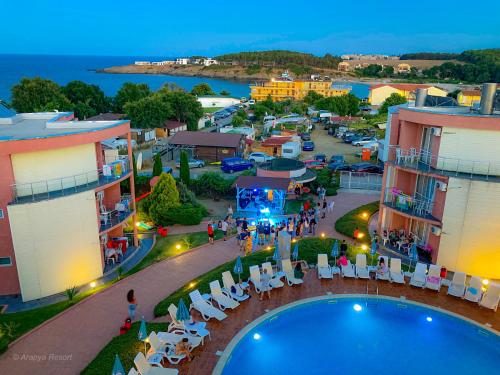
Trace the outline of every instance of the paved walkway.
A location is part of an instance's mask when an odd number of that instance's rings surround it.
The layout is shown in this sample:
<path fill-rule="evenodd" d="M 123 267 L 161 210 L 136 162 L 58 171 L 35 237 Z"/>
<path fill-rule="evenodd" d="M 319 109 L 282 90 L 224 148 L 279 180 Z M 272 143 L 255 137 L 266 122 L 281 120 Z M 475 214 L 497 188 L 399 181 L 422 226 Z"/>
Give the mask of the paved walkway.
<path fill-rule="evenodd" d="M 220 241 L 213 245 L 206 245 L 181 255 L 155 264 L 115 284 L 109 288 L 86 299 L 27 334 L 11 345 L 6 353 L 0 357 L 0 372 L 16 375 L 58 374 L 56 375 L 78 374 L 118 332 L 121 324 L 127 316 L 126 292 L 130 289 L 134 289 L 138 300 L 137 316 L 144 315 L 146 320 L 152 320 L 154 306 L 161 300 L 194 278 L 236 257 L 238 253 L 234 238 L 226 242 Z M 369 195 L 341 192 L 335 199 L 335 211 L 319 223 L 319 233 L 325 232 L 327 236 L 337 235 L 333 228 L 335 220 L 353 208 L 376 200 L 379 194 Z"/>

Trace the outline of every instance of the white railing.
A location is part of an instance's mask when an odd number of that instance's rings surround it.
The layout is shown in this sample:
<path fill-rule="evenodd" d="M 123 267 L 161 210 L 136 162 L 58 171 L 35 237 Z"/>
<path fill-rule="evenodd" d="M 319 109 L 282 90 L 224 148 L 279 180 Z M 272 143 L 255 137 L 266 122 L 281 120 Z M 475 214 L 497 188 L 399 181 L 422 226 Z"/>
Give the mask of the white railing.
<path fill-rule="evenodd" d="M 488 179 L 492 177 L 500 177 L 500 163 L 496 162 L 480 160 L 474 160 L 455 158 L 451 158 L 433 155 L 430 150 L 412 148 L 408 149 L 402 149 L 397 146 L 390 146 L 389 151 L 388 160 L 400 166 L 431 172 L 435 172 L 447 175 L 453 175 L 471 178 L 483 178 Z"/>
<path fill-rule="evenodd" d="M 340 187 L 347 189 L 359 189 L 380 191 L 382 186 L 382 174 L 371 173 L 363 172 L 358 172 L 340 171 Z"/>
<path fill-rule="evenodd" d="M 431 215 L 433 210 L 434 205 L 433 201 L 424 197 L 419 194 L 409 195 L 404 193 L 396 188 L 392 187 L 393 188 L 386 188 L 385 193 L 385 197 L 384 202 L 385 204 L 409 214 L 423 217 L 427 215 Z"/>

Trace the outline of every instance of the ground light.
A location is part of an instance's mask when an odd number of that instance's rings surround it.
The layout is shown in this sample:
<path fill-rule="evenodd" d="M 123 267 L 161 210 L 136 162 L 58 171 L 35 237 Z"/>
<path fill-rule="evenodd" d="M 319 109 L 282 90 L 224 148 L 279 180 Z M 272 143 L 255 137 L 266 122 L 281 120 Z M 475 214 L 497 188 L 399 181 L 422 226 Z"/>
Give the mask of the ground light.
<path fill-rule="evenodd" d="M 426 318 L 427 322 L 432 322 L 433 318 L 432 320 L 432 317 L 429 316 Z"/>
<path fill-rule="evenodd" d="M 325 233 L 321 233 L 321 237 L 324 238 L 325 238 Z"/>
<path fill-rule="evenodd" d="M 181 247 L 181 246 L 182 245 L 178 244 L 175 246 L 178 251 Z"/>
<path fill-rule="evenodd" d="M 357 304 L 355 304 L 354 303 L 353 308 L 356 312 L 360 312 L 362 309 L 361 305 Z"/>
<path fill-rule="evenodd" d="M 191 282 L 189 285 L 190 288 L 192 288 L 197 284 L 195 282 Z"/>
<path fill-rule="evenodd" d="M 368 246 L 364 244 L 361 246 L 362 250 L 366 251 L 368 248 Z"/>
<path fill-rule="evenodd" d="M 484 279 L 483 281 L 482 279 L 482 283 L 485 287 L 486 286 L 489 284 L 489 280 L 488 279 Z"/>
<path fill-rule="evenodd" d="M 358 235 L 358 238 L 363 238 L 364 237 L 364 233 L 360 232 Z"/>
<path fill-rule="evenodd" d="M 368 213 L 364 212 L 363 211 L 362 216 L 363 218 L 367 218 L 368 217 Z"/>
<path fill-rule="evenodd" d="M 261 339 L 261 335 L 259 333 L 255 333 L 253 336 L 253 337 L 255 340 L 259 340 Z"/>
<path fill-rule="evenodd" d="M 96 282 L 94 281 L 93 281 L 90 283 L 90 287 L 93 288 L 97 287 L 96 286 Z"/>
<path fill-rule="evenodd" d="M 271 247 L 269 246 L 268 245 L 266 249 L 268 250 L 271 250 Z"/>

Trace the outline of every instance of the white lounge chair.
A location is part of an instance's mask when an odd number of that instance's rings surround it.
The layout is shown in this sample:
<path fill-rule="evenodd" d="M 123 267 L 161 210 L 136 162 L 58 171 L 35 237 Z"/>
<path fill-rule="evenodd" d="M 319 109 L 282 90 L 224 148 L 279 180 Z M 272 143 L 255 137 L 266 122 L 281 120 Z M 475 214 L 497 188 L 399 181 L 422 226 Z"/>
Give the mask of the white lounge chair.
<path fill-rule="evenodd" d="M 450 295 L 462 298 L 464 296 L 466 285 L 466 274 L 463 272 L 455 272 L 452 279 L 451 283 L 448 287 L 448 289 L 447 294 Z"/>
<path fill-rule="evenodd" d="M 480 302 L 479 303 L 480 306 L 497 311 L 500 299 L 500 285 L 496 284 L 491 284 L 488 288 L 486 292 L 484 294 Z"/>
<path fill-rule="evenodd" d="M 348 259 L 347 264 L 348 265 L 341 265 L 341 273 L 342 277 L 355 278 L 356 276 L 355 272 L 354 267 Z"/>
<path fill-rule="evenodd" d="M 318 254 L 317 266 L 318 276 L 319 279 L 324 278 L 333 278 L 333 270 L 331 266 L 330 266 L 328 262 L 328 258 L 327 254 Z"/>
<path fill-rule="evenodd" d="M 391 282 L 395 282 L 397 283 L 404 284 L 405 282 L 404 275 L 401 268 L 401 259 L 397 258 L 391 258 L 390 261 L 390 278 Z"/>
<path fill-rule="evenodd" d="M 376 279 L 381 280 L 385 280 L 390 281 L 390 275 L 389 262 L 389 258 L 386 256 L 379 256 L 377 262 L 379 265 L 381 257 L 383 260 L 384 258 L 384 264 L 385 264 L 387 268 L 387 272 L 383 273 L 385 274 L 376 273 Z"/>
<path fill-rule="evenodd" d="M 175 346 L 165 343 L 160 341 L 155 332 L 154 331 L 150 333 L 148 338 L 149 340 L 150 348 L 146 356 L 148 363 L 150 357 L 158 354 L 165 358 L 172 364 L 177 364 L 186 357 L 185 354 L 177 355 L 175 353 Z"/>
<path fill-rule="evenodd" d="M 142 352 L 139 352 L 134 359 L 134 363 L 138 370 L 141 375 L 177 375 L 179 370 L 169 368 L 157 367 L 153 367 L 150 365 Z"/>
<path fill-rule="evenodd" d="M 441 285 L 442 280 L 440 276 L 441 267 L 437 265 L 433 264 L 429 265 L 429 270 L 426 278 L 426 282 L 425 287 L 439 292 Z"/>
<path fill-rule="evenodd" d="M 199 336 L 202 340 L 202 344 L 204 343 L 204 339 L 207 335 L 211 341 L 210 332 L 206 328 L 206 322 L 196 322 L 192 324 L 190 322 L 178 321 L 176 318 L 177 312 L 177 308 L 174 304 L 170 304 L 168 310 L 171 320 L 172 320 L 168 327 L 169 332 L 173 330 L 178 329 L 183 330 L 191 334 Z"/>
<path fill-rule="evenodd" d="M 477 303 L 481 300 L 482 294 L 482 282 L 480 278 L 475 276 L 473 276 L 469 281 L 469 285 L 467 286 L 464 298 L 465 299 L 469 301 Z"/>
<path fill-rule="evenodd" d="M 262 270 L 266 270 L 268 275 L 271 277 L 270 284 L 272 288 L 279 288 L 284 286 L 284 284 L 276 274 L 274 274 L 271 263 L 270 262 L 266 262 L 262 264 Z"/>
<path fill-rule="evenodd" d="M 370 278 L 368 269 L 367 267 L 366 254 L 357 254 L 356 257 L 356 263 L 355 267 L 356 277 L 359 278 L 368 279 Z"/>
<path fill-rule="evenodd" d="M 249 299 L 250 297 L 243 289 L 240 285 L 241 284 L 236 284 L 230 271 L 226 271 L 222 273 L 222 279 L 224 288 L 229 294 L 233 299 L 239 302 Z M 231 287 L 235 287 L 236 293 L 231 292 Z"/>
<path fill-rule="evenodd" d="M 127 375 L 139 375 L 139 374 L 135 368 L 133 366 L 129 371 Z"/>
<path fill-rule="evenodd" d="M 282 268 L 285 275 L 286 280 L 289 286 L 302 284 L 304 280 L 297 278 L 295 278 L 294 273 L 290 259 L 283 259 L 282 262 Z"/>
<path fill-rule="evenodd" d="M 204 320 L 208 320 L 211 318 L 215 318 L 220 321 L 226 318 L 227 316 L 226 314 L 213 306 L 211 302 L 204 299 L 198 290 L 189 293 L 190 298 L 192 302 L 190 306 L 190 310 L 194 308 L 199 311 L 202 316 Z"/>
<path fill-rule="evenodd" d="M 209 283 L 211 294 L 212 299 L 216 301 L 220 309 L 224 311 L 227 308 L 234 309 L 239 306 L 239 302 L 232 299 L 226 292 L 222 290 L 220 284 L 218 280 L 215 280 Z"/>
<path fill-rule="evenodd" d="M 179 342 L 185 338 L 187 338 L 189 343 L 193 349 L 201 345 L 202 341 L 200 337 L 189 334 L 184 331 L 180 330 L 175 330 L 170 332 L 158 332 L 156 335 L 160 342 L 166 344 L 175 346 Z"/>
<path fill-rule="evenodd" d="M 423 263 L 418 262 L 416 265 L 414 272 L 412 274 L 410 281 L 410 285 L 423 288 L 425 287 L 426 281 L 427 265 Z"/>
<path fill-rule="evenodd" d="M 249 280 L 251 281 L 254 286 L 256 293 L 260 293 L 261 291 L 261 283 L 260 270 L 258 265 L 254 265 L 249 267 L 250 276 Z"/>

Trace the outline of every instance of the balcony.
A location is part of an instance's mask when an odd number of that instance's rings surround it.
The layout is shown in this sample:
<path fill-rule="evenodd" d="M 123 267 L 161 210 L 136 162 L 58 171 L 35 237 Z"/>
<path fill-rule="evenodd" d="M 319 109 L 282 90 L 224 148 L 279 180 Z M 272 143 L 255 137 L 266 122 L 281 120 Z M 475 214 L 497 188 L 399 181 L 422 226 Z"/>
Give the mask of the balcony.
<path fill-rule="evenodd" d="M 9 204 L 21 204 L 37 202 L 66 196 L 97 188 L 125 178 L 130 175 L 130 170 L 128 157 L 124 156 L 120 156 L 117 160 L 101 169 L 66 177 L 21 184 L 16 184 L 12 185 L 13 201 Z"/>
<path fill-rule="evenodd" d="M 500 162 L 482 161 L 443 157 L 434 155 L 429 150 L 419 150 L 414 148 L 407 150 L 402 149 L 396 146 L 389 146 L 388 161 L 398 166 L 428 173 L 437 174 L 452 177 L 496 182 L 500 182 Z"/>
<path fill-rule="evenodd" d="M 401 191 L 393 187 L 385 189 L 384 200 L 383 204 L 388 207 L 407 215 L 439 223 L 441 221 L 431 214 L 433 209 L 434 203 L 430 200 L 418 194 L 413 195 L 413 196 L 405 194 Z"/>
<path fill-rule="evenodd" d="M 134 214 L 131 197 L 130 195 L 125 195 L 127 196 L 122 196 L 120 202 L 116 203 L 115 207 L 111 210 L 107 210 L 103 209 L 100 213 L 100 230 L 99 230 L 101 234 L 111 229 L 127 220 L 130 216 Z"/>

